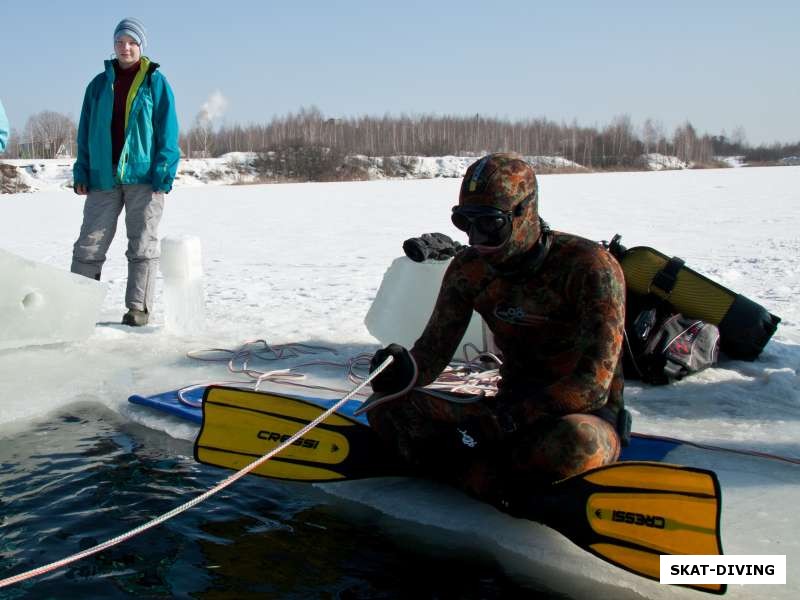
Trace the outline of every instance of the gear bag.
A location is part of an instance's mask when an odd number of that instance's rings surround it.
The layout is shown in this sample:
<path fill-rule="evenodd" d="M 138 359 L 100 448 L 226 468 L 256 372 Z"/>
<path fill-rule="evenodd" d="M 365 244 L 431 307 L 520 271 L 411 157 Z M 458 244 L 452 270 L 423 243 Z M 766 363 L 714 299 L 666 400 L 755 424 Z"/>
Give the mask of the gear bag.
<path fill-rule="evenodd" d="M 770 313 L 762 306 L 742 296 L 707 278 L 686 266 L 683 260 L 677 257 L 670 258 L 654 249 L 642 246 L 626 249 L 620 242 L 621 236 L 617 235 L 606 246 L 619 262 L 624 272 L 629 300 L 632 296 L 641 297 L 649 295 L 667 301 L 675 313 L 680 313 L 688 318 L 699 319 L 719 328 L 721 350 L 730 358 L 742 360 L 755 360 L 776 330 L 781 318 Z"/>
<path fill-rule="evenodd" d="M 662 385 L 700 371 L 717 363 L 719 355 L 720 331 L 715 325 L 671 311 L 668 304 L 655 300 L 634 313 L 626 325 L 626 346 L 623 356 L 623 370 L 626 377 L 636 378 L 655 385 Z"/>

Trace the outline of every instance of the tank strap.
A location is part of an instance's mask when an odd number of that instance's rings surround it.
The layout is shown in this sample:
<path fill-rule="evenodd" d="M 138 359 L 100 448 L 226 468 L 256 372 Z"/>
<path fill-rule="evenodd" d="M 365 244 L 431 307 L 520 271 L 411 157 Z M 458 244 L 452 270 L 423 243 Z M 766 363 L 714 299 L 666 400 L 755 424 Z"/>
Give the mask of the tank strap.
<path fill-rule="evenodd" d="M 672 257 L 661 270 L 656 273 L 650 285 L 651 289 L 654 287 L 659 289 L 668 296 L 672 291 L 676 283 L 678 273 L 685 263 L 683 259 L 676 257 Z"/>

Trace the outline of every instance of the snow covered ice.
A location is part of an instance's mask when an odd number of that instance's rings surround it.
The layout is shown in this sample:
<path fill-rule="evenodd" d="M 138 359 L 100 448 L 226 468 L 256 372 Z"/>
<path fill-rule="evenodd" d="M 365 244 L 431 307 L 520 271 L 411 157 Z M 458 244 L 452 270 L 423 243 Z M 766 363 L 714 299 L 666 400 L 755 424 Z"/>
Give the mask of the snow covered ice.
<path fill-rule="evenodd" d="M 106 290 L 104 285 L 63 269 L 32 261 L 0 249 L 0 349 L 83 340 L 89 337 L 94 331 Z"/>
<path fill-rule="evenodd" d="M 133 421 L 178 438 L 192 439 L 197 428 L 128 404 L 128 395 L 157 393 L 185 385 L 228 378 L 223 366 L 187 360 L 186 351 L 216 347 L 232 348 L 249 339 L 265 338 L 272 343 L 311 342 L 334 348 L 340 357 L 374 351 L 380 344 L 363 323 L 386 270 L 401 253 L 403 240 L 437 230 L 463 242 L 465 237 L 450 224 L 450 208 L 456 201 L 460 182 L 457 178 L 424 180 L 178 188 L 168 195 L 160 233 L 166 237 L 192 235 L 202 240 L 207 327 L 197 334 L 176 336 L 165 328 L 164 296 L 158 292 L 151 325 L 143 328 L 98 327 L 86 341 L 0 351 L 0 434 L 31 428 L 32 419 L 81 400 L 102 403 Z M 626 247 L 645 245 L 684 259 L 689 267 L 756 301 L 784 320 L 756 362 L 724 360 L 716 367 L 660 389 L 627 381 L 626 401 L 634 416 L 634 431 L 679 437 L 701 442 L 800 458 L 800 226 L 800 166 L 661 172 L 548 175 L 541 176 L 541 215 L 552 227 L 601 241 L 619 232 Z M 507 517 L 456 492 L 414 480 L 378 480 L 324 486 L 324 490 L 383 511 L 388 531 L 410 532 L 448 552 L 448 538 L 469 539 L 479 551 L 490 550 L 510 573 L 547 582 L 575 597 L 698 598 L 698 593 L 636 578 L 582 552 L 546 528 Z M 792 599 L 800 596 L 800 515 L 795 509 L 800 491 L 800 468 L 796 465 L 689 449 L 675 461 L 717 470 L 723 488 L 722 541 L 726 554 L 787 554 L 787 586 L 731 586 L 727 597 Z M 61 190 L 1 197 L 0 238 L 8 251 L 65 270 L 69 268 L 71 247 L 80 226 L 82 199 Z M 124 234 L 116 236 L 102 277 L 109 287 L 99 319 L 118 321 L 123 313 L 126 267 Z M 320 366 L 309 370 L 311 381 L 347 386 L 343 370 Z M 580 565 L 579 577 L 565 571 L 565 565 Z"/>

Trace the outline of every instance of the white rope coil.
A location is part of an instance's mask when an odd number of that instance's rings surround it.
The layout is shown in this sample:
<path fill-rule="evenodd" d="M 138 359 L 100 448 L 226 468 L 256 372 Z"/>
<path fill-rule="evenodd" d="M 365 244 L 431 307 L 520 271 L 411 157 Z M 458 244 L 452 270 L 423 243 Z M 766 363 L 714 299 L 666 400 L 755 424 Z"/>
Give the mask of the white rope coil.
<path fill-rule="evenodd" d="M 246 376 L 247 381 L 223 381 L 209 382 L 187 386 L 178 390 L 178 401 L 196 408 L 202 404 L 190 399 L 185 395 L 191 390 L 210 385 L 230 385 L 257 390 L 266 382 L 345 394 L 349 390 L 305 383 L 306 375 L 295 370 L 303 367 L 328 366 L 345 368 L 350 383 L 357 384 L 364 380 L 364 375 L 360 375 L 357 371 L 368 371 L 372 354 L 361 353 L 342 362 L 318 360 L 295 365 L 290 368 L 263 370 L 256 368 L 253 364 L 259 361 L 268 362 L 327 352 L 336 355 L 337 351 L 329 347 L 295 343 L 280 345 L 271 345 L 264 339 L 247 340 L 236 349 L 217 348 L 189 351 L 186 356 L 192 359 L 208 362 L 226 362 L 229 373 Z"/>

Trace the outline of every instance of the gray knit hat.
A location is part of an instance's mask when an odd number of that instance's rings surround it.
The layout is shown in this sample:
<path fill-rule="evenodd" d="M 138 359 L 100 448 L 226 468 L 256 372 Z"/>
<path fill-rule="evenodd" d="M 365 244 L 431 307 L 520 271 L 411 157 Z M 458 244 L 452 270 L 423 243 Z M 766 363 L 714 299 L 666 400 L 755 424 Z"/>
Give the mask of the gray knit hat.
<path fill-rule="evenodd" d="M 118 23 L 114 31 L 114 41 L 116 42 L 119 37 L 123 35 L 126 35 L 130 37 L 143 49 L 146 45 L 147 40 L 145 27 L 140 20 L 130 17 L 126 17 Z"/>

